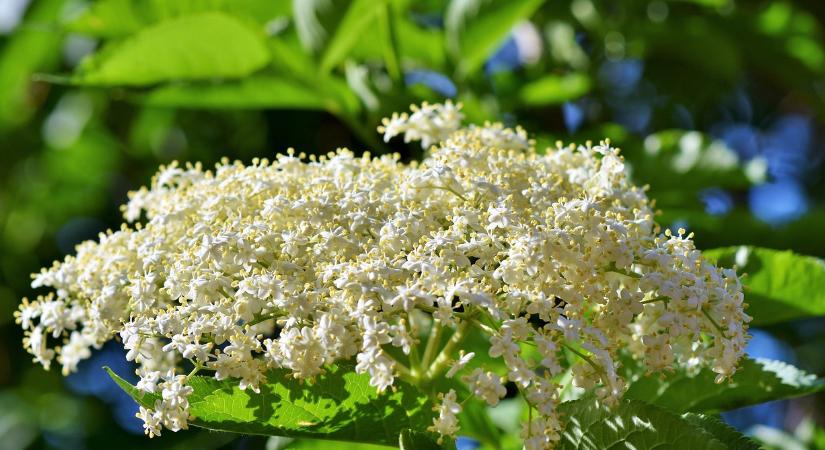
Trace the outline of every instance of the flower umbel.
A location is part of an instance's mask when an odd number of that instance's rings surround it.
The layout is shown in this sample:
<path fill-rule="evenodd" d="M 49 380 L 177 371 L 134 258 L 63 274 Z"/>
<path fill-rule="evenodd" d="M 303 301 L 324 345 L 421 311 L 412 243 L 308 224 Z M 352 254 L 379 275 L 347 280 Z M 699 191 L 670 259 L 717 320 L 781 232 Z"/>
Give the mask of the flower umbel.
<path fill-rule="evenodd" d="M 109 339 L 119 338 L 138 367 L 139 388 L 162 395 L 152 409 L 141 408 L 139 415 L 149 436 L 187 428 L 190 389 L 184 365 L 257 392 L 271 368 L 284 368 L 297 378 L 315 378 L 328 364 L 348 360 L 382 392 L 399 379 L 425 387 L 445 375 L 466 384 L 466 393 L 492 406 L 507 394 L 503 382 L 514 382 L 534 413 L 522 432 L 527 448 L 552 448 L 560 437 L 558 374 L 570 367 L 574 382 L 609 403 L 619 401 L 626 384 L 618 372 L 620 350 L 628 349 L 652 371 L 668 370 L 680 364 L 711 368 L 721 382 L 735 372 L 748 338 L 742 288 L 734 270 L 719 269 L 701 256 L 689 235 L 660 231 L 645 192 L 629 183 L 620 152 L 609 145 L 561 146 L 538 153 L 524 131 L 493 124 L 460 128 L 460 105 L 426 105 L 384 121 L 385 139 L 401 134 L 432 148 L 423 162 L 401 165 L 398 155 L 357 156 L 345 149 L 317 158 L 290 153 L 248 165 L 224 161 L 211 172 L 196 165 L 162 167 L 150 186 L 132 193 L 123 210 L 127 221 L 136 223 L 77 246 L 77 253 L 34 276 L 33 286 L 50 288 L 49 293 L 21 304 L 16 320 L 25 331 L 24 347 L 47 369 L 55 359 L 66 374 Z M 437 414 L 431 430 L 445 437 L 459 432 L 460 392 L 433 393 Z M 484 335 L 496 366 L 461 346 L 472 333 Z"/>

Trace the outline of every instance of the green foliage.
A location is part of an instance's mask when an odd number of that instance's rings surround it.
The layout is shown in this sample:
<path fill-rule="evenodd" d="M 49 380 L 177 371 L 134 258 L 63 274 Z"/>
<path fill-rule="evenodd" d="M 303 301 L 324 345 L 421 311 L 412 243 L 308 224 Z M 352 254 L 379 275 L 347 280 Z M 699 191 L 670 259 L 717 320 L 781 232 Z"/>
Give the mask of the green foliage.
<path fill-rule="evenodd" d="M 525 105 L 532 106 L 540 106 L 557 104 L 576 99 L 587 93 L 590 89 L 591 83 L 587 75 L 576 73 L 572 73 L 564 76 L 550 75 L 544 77 L 525 85 L 521 90 L 519 94 L 521 100 Z"/>
<path fill-rule="evenodd" d="M 611 409 L 590 397 L 561 404 L 560 409 L 565 415 L 567 421 L 558 449 L 598 450 L 612 448 L 625 448 L 650 449 L 654 448 L 723 450 L 729 448 L 719 440 L 713 434 L 678 416 L 658 407 L 638 401 L 628 400 Z"/>
<path fill-rule="evenodd" d="M 457 62 L 457 73 L 459 77 L 464 77 L 475 72 L 484 62 L 489 55 L 502 43 L 513 26 L 522 20 L 529 18 L 542 4 L 543 0 L 515 0 L 503 2 L 487 0 L 452 0 L 447 8 L 445 15 L 445 24 L 448 47 Z"/>
<path fill-rule="evenodd" d="M 683 414 L 682 418 L 709 433 L 719 441 L 726 445 L 729 450 L 759 450 L 760 446 L 753 441 L 744 436 L 715 416 L 691 413 Z"/>
<path fill-rule="evenodd" d="M 201 376 L 191 377 L 189 384 L 195 390 L 190 397 L 191 424 L 213 430 L 250 434 L 318 438 L 390 445 L 397 444 L 403 430 L 425 430 L 432 422 L 433 412 L 428 397 L 410 385 L 396 381 L 395 391 L 380 395 L 369 384 L 369 376 L 356 374 L 352 367 L 333 366 L 322 376 L 311 382 L 302 382 L 288 377 L 286 369 L 270 371 L 268 383 L 260 385 L 260 394 L 240 390 L 234 381 L 217 381 L 213 377 Z M 141 392 L 110 370 L 109 374 L 123 389 L 144 406 L 152 408 L 157 395 Z M 424 438 L 414 433 L 407 438 L 419 442 Z"/>
<path fill-rule="evenodd" d="M 218 12 L 206 12 L 168 20 L 148 27 L 121 42 L 114 43 L 106 47 L 92 58 L 86 60 L 72 78 L 73 82 L 89 85 L 116 85 L 145 86 L 167 81 L 238 78 L 249 75 L 266 65 L 271 59 L 263 37 L 234 17 Z"/>
<path fill-rule="evenodd" d="M 780 361 L 746 358 L 740 364 L 740 368 L 729 382 L 715 383 L 716 374 L 708 369 L 704 369 L 693 376 L 683 369 L 666 375 L 662 374 L 643 375 L 643 370 L 638 364 L 628 360 L 623 369 L 632 381 L 625 395 L 626 398 L 648 402 L 675 412 L 716 413 L 765 402 L 805 395 L 825 390 L 825 380 Z"/>
<path fill-rule="evenodd" d="M 809 317 L 825 315 L 825 262 L 817 258 L 797 254 L 790 251 L 781 251 L 756 247 L 728 247 L 704 251 L 706 256 L 724 266 L 738 265 L 739 273 L 747 274 L 743 279 L 746 289 L 745 294 L 748 305 L 747 313 L 753 317 L 752 326 L 765 325 Z"/>

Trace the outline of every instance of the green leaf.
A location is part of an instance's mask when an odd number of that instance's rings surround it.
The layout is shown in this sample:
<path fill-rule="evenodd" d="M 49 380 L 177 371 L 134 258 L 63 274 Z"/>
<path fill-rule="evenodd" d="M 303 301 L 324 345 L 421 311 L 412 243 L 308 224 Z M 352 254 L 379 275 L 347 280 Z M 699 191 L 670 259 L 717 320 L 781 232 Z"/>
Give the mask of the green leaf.
<path fill-rule="evenodd" d="M 166 85 L 153 90 L 142 98 L 143 102 L 151 106 L 217 109 L 242 109 L 283 108 L 324 110 L 334 102 L 317 89 L 312 89 L 296 81 L 287 78 L 275 77 L 254 76 L 239 81 L 226 83 L 214 83 L 204 82 Z"/>
<path fill-rule="evenodd" d="M 753 317 L 752 325 L 760 326 L 808 317 L 825 315 L 825 262 L 817 258 L 797 254 L 790 251 L 782 251 L 750 246 L 739 246 L 708 250 L 704 252 L 705 256 L 723 266 L 737 265 L 739 273 L 745 273 L 743 280 L 746 300 L 749 306 L 746 312 Z"/>
<path fill-rule="evenodd" d="M 566 423 L 557 449 L 601 450 L 611 448 L 645 449 L 664 448 L 675 450 L 687 449 L 725 450 L 726 446 L 712 435 L 688 421 L 661 408 L 640 401 L 626 400 L 622 402 L 615 408 L 611 409 L 589 397 L 584 399 L 563 403 L 558 407 Z"/>
<path fill-rule="evenodd" d="M 588 76 L 581 73 L 572 73 L 564 76 L 552 75 L 546 76 L 527 84 L 520 90 L 519 95 L 520 99 L 525 105 L 532 106 L 541 106 L 561 103 L 578 98 L 587 93 L 590 89 L 591 84 Z"/>
<path fill-rule="evenodd" d="M 746 358 L 741 361 L 739 369 L 730 382 L 724 382 L 717 385 L 714 381 L 716 374 L 706 368 L 692 377 L 683 369 L 663 376 L 660 374 L 640 375 L 643 371 L 639 364 L 631 360 L 625 361 L 623 369 L 631 382 L 624 398 L 645 401 L 675 412 L 715 413 L 766 402 L 805 395 L 825 390 L 825 379 L 819 379 L 813 374 L 809 374 L 793 366 L 780 361 L 761 359 L 754 360 Z"/>
<path fill-rule="evenodd" d="M 269 371 L 267 383 L 260 385 L 260 394 L 239 389 L 234 380 L 219 381 L 207 376 L 193 376 L 188 383 L 194 391 L 189 398 L 190 404 L 191 425 L 214 430 L 250 434 L 336 440 L 391 445 L 397 445 L 402 429 L 424 430 L 432 424 L 433 414 L 431 401 L 417 388 L 396 379 L 394 390 L 379 394 L 369 384 L 369 375 L 355 373 L 351 366 L 330 366 L 326 374 L 311 381 L 300 381 L 289 376 L 288 371 L 281 369 Z M 108 369 L 111 378 L 141 405 L 151 407 L 158 396 L 142 393 Z"/>
<path fill-rule="evenodd" d="M 718 440 L 727 446 L 728 450 L 758 450 L 762 448 L 753 441 L 740 433 L 716 417 L 700 414 L 689 413 L 682 415 L 684 419 L 714 436 Z"/>
<path fill-rule="evenodd" d="M 98 0 L 91 3 L 85 10 L 68 18 L 64 23 L 64 27 L 69 31 L 96 37 L 111 38 L 124 37 L 137 32 L 141 29 L 154 23 L 187 15 L 213 11 L 219 11 L 256 22 L 262 26 L 277 17 L 287 17 L 291 15 L 291 4 L 289 0 Z"/>
<path fill-rule="evenodd" d="M 375 20 L 378 14 L 385 6 L 386 0 L 354 0 L 347 9 L 340 23 L 336 28 L 329 42 L 324 50 L 320 67 L 323 72 L 327 72 L 344 60 L 349 52 L 366 30 Z"/>
<path fill-rule="evenodd" d="M 510 0 L 506 1 L 484 0 L 452 0 L 448 6 L 445 15 L 445 25 L 448 47 L 457 63 L 457 75 L 463 78 L 473 73 L 482 66 L 484 62 L 503 42 L 515 24 L 530 17 L 542 4 L 544 0 Z"/>
<path fill-rule="evenodd" d="M 121 42 L 108 46 L 85 60 L 71 80 L 77 84 L 107 86 L 111 85 L 144 86 L 168 81 L 240 78 L 248 75 L 263 67 L 269 62 L 270 56 L 263 34 L 254 31 L 237 19 L 223 13 L 209 12 L 168 20 L 148 27 Z"/>
<path fill-rule="evenodd" d="M 399 450 L 430 450 L 455 449 L 455 446 L 452 440 L 445 440 L 444 445 L 439 445 L 435 440 L 431 434 L 410 429 L 401 430 L 399 437 Z"/>

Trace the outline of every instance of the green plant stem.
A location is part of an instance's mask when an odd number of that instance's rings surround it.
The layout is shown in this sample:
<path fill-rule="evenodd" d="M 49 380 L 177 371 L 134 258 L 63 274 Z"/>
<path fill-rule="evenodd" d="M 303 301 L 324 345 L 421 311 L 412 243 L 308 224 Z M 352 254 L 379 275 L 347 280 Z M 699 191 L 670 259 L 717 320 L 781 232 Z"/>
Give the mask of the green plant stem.
<path fill-rule="evenodd" d="M 646 300 L 639 302 L 642 304 L 648 304 L 663 301 L 661 302 L 669 303 L 670 299 L 669 297 L 665 296 L 660 296 Z"/>
<path fill-rule="evenodd" d="M 431 380 L 440 375 L 450 361 L 452 356 L 452 352 L 458 344 L 462 342 L 471 323 L 469 320 L 463 320 L 458 326 L 456 330 L 439 354 L 430 366 L 424 376 L 425 380 Z"/>
<path fill-rule="evenodd" d="M 421 362 L 421 366 L 422 370 L 429 367 L 439 343 L 443 329 L 441 322 L 437 319 L 434 319 L 430 334 Z"/>

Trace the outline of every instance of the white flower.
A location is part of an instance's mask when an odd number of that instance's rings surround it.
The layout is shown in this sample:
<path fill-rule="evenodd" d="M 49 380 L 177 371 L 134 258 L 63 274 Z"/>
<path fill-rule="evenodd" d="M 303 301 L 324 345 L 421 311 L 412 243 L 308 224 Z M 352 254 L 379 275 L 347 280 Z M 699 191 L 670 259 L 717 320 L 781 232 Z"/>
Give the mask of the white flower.
<path fill-rule="evenodd" d="M 591 390 L 606 403 L 618 401 L 626 387 L 615 358 L 626 349 L 653 371 L 664 371 L 686 361 L 694 371 L 707 366 L 723 381 L 735 373 L 749 337 L 741 284 L 734 270 L 720 269 L 704 259 L 685 232 L 660 234 L 646 192 L 630 184 L 621 155 L 607 143 L 537 150 L 525 131 L 495 124 L 461 127 L 460 105 L 423 105 L 382 122 L 385 140 L 403 133 L 405 141 L 420 140 L 429 153 L 421 163 L 401 164 L 398 155 L 358 156 L 345 149 L 318 158 L 288 153 L 247 165 L 225 161 L 209 172 L 197 164 L 163 166 L 150 185 L 133 193 L 123 210 L 127 221 L 144 220 L 140 225 L 124 226 L 78 246 L 76 253 L 34 275 L 32 286 L 49 292 L 21 305 L 15 317 L 24 332 L 24 348 L 47 369 L 56 357 L 66 373 L 113 337 L 122 341 L 128 360 L 138 363 L 139 389 L 162 394 L 156 405 L 139 413 L 149 435 L 188 427 L 190 389 L 180 371 L 195 364 L 201 376 L 211 376 L 257 393 L 271 368 L 282 368 L 299 380 L 321 376 L 330 364 L 351 364 L 380 393 L 401 382 L 429 383 L 442 374 L 454 378 L 466 368 L 474 353 L 459 353 L 468 337 L 489 342 L 488 355 L 504 364 L 506 375 L 538 412 L 523 434 L 526 448 L 551 448 L 559 440 L 558 390 L 553 378 L 571 365 L 574 384 Z M 506 393 L 495 368 L 475 359 L 472 373 L 460 378 L 474 395 L 493 405 Z M 459 433 L 457 394 L 452 390 L 442 395 L 432 429 L 445 437 Z M 570 365 L 561 353 L 578 354 Z"/>
<path fill-rule="evenodd" d="M 458 419 L 457 416 L 462 410 L 461 405 L 456 402 L 456 393 L 452 388 L 445 394 L 439 394 L 440 404 L 433 408 L 438 412 L 438 417 L 433 418 L 433 425 L 428 428 L 428 430 L 437 433 L 443 437 L 445 436 L 454 437 L 459 429 Z M 439 443 L 441 442 L 441 438 L 439 438 Z"/>

